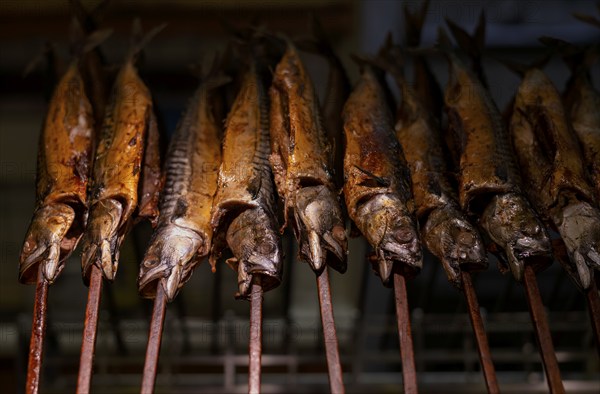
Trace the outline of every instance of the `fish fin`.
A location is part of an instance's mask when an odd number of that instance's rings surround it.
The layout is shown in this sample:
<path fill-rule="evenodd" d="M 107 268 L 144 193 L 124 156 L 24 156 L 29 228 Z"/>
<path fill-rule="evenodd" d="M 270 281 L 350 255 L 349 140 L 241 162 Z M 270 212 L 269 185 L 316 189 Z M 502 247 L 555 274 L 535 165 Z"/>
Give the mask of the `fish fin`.
<path fill-rule="evenodd" d="M 552 53 L 548 52 L 539 58 L 535 60 L 528 64 L 521 63 L 512 61 L 507 59 L 503 59 L 496 57 L 494 58 L 506 67 L 513 72 L 521 77 L 523 77 L 528 70 L 536 68 L 540 69 L 544 67 L 552 57 Z"/>
<path fill-rule="evenodd" d="M 600 28 L 600 19 L 597 18 L 593 16 L 579 13 L 575 13 L 571 14 L 577 19 L 585 23 L 590 24 L 596 27 Z"/>
<path fill-rule="evenodd" d="M 365 169 L 360 168 L 359 166 L 355 165 L 354 167 L 364 174 L 366 175 L 373 180 L 380 186 L 385 187 L 389 187 L 390 183 L 386 180 L 384 178 L 380 177 Z"/>
<path fill-rule="evenodd" d="M 437 41 L 435 45 L 435 48 L 444 53 L 455 53 L 456 51 L 446 31 L 441 27 L 438 28 Z"/>
<path fill-rule="evenodd" d="M 334 56 L 332 46 L 326 33 L 319 19 L 315 13 L 311 11 L 309 19 L 309 29 L 311 36 L 294 40 L 295 44 L 302 50 L 329 58 Z"/>
<path fill-rule="evenodd" d="M 216 89 L 232 81 L 232 78 L 223 73 L 223 66 L 225 63 L 225 54 L 219 57 L 219 53 L 215 51 L 212 57 L 206 56 L 201 64 L 193 64 L 189 66 L 192 73 L 194 75 L 199 79 L 200 83 L 204 84 L 208 90 Z"/>
<path fill-rule="evenodd" d="M 167 23 L 160 24 L 149 31 L 147 33 L 143 34 L 141 22 L 139 18 L 135 18 L 132 24 L 132 30 L 131 37 L 130 48 L 128 52 L 127 58 L 135 61 L 139 56 L 146 45 L 159 33 L 167 26 Z"/>
<path fill-rule="evenodd" d="M 71 12 L 86 32 L 91 32 L 95 30 L 102 20 L 110 3 L 110 0 L 101 0 L 91 11 L 87 11 L 80 0 L 69 0 L 69 7 Z"/>
<path fill-rule="evenodd" d="M 411 12 L 407 3 L 404 4 L 403 9 L 405 25 L 405 34 L 408 46 L 415 47 L 419 45 L 421 40 L 422 30 L 427 14 L 430 1 L 428 0 L 423 1 L 419 10 L 415 12 Z"/>
<path fill-rule="evenodd" d="M 144 149 L 142 167 L 142 178 L 139 184 L 139 201 L 138 218 L 143 219 L 148 219 L 154 228 L 157 224 L 159 213 L 159 195 L 164 183 L 164 178 L 161 171 L 162 166 L 161 161 L 160 143 L 161 137 L 156 116 L 150 108 L 147 123 L 147 135 Z"/>

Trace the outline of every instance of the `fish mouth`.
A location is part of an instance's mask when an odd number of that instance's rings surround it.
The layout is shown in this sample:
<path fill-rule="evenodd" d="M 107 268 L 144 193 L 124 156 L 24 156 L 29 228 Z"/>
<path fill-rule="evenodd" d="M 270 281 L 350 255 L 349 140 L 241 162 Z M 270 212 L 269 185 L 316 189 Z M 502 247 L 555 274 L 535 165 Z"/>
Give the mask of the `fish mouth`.
<path fill-rule="evenodd" d="M 114 280 L 118 268 L 119 248 L 124 236 L 118 233 L 120 223 L 123 212 L 123 207 L 121 203 L 113 199 L 106 199 L 98 202 L 91 208 L 90 216 L 86 232 L 83 241 L 82 264 L 82 272 L 86 283 L 88 283 L 92 266 L 95 265 L 102 271 L 104 278 L 110 281 Z"/>
<path fill-rule="evenodd" d="M 458 287 L 462 287 L 461 270 L 472 272 L 487 269 L 487 255 L 480 235 L 476 228 L 454 207 L 449 206 L 431 211 L 423 228 L 422 237 L 427 247 L 431 252 L 442 263 L 449 282 Z"/>
<path fill-rule="evenodd" d="M 281 282 L 282 260 L 281 242 L 276 230 L 277 226 L 272 216 L 259 207 L 244 211 L 231 221 L 226 234 L 226 241 L 234 256 L 225 262 L 238 273 L 238 293 L 235 298 L 249 298 L 252 283 L 260 277 L 261 284 L 264 292 L 270 290 L 278 286 Z"/>
<path fill-rule="evenodd" d="M 53 283 L 64 267 L 64 262 L 75 247 L 79 237 L 72 241 L 67 250 L 61 249 L 61 245 L 73 223 L 76 217 L 75 210 L 67 204 L 52 204 L 41 208 L 36 211 L 28 230 L 21 252 L 19 278 L 20 282 L 30 284 L 35 282 L 37 274 L 35 266 L 42 263 L 42 275 L 49 285 Z"/>
<path fill-rule="evenodd" d="M 492 240 L 504 250 L 510 271 L 517 281 L 522 282 L 525 264 L 530 262 L 536 271 L 541 270 L 552 262 L 552 249 L 550 239 L 545 228 L 538 218 L 528 202 L 523 196 L 513 193 L 509 193 L 498 196 L 494 196 L 481 215 L 481 225 Z"/>
<path fill-rule="evenodd" d="M 141 264 L 138 279 L 138 288 L 141 295 L 146 298 L 155 298 L 158 285 L 162 286 L 168 302 L 172 301 L 186 282 L 190 279 L 194 269 L 200 262 L 202 257 L 198 253 L 205 243 L 203 238 L 195 231 L 174 225 L 168 225 L 156 231 Z"/>
<path fill-rule="evenodd" d="M 578 202 L 569 205 L 560 211 L 554 218 L 557 224 L 558 230 L 565 245 L 569 259 L 561 262 L 563 266 L 577 285 L 586 290 L 591 284 L 594 269 L 600 269 L 600 211 L 586 202 Z"/>
<path fill-rule="evenodd" d="M 325 185 L 303 187 L 296 193 L 294 215 L 295 220 L 294 229 L 300 245 L 300 257 L 309 263 L 314 272 L 321 272 L 326 264 L 342 273 L 347 270 L 347 238 L 340 207 L 336 195 Z"/>

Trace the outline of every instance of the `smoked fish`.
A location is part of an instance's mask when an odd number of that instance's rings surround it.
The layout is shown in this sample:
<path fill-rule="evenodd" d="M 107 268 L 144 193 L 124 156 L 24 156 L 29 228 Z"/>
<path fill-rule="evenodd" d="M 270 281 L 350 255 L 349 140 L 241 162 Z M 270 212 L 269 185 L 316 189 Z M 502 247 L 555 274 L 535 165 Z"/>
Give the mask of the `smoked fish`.
<path fill-rule="evenodd" d="M 211 223 L 213 230 L 213 241 L 210 260 L 214 272 L 218 260 L 225 249 L 229 248 L 234 256 L 225 262 L 238 273 L 239 298 L 248 298 L 254 280 L 260 280 L 264 292 L 280 285 L 283 258 L 276 214 L 276 201 L 271 169 L 269 162 L 270 147 L 269 136 L 269 113 L 266 83 L 267 73 L 264 66 L 254 58 L 244 74 L 241 87 L 227 118 L 222 153 L 222 161 L 219 171 L 217 191 L 214 199 L 211 217 Z"/>
<path fill-rule="evenodd" d="M 505 254 L 510 271 L 518 281 L 522 280 L 525 261 L 532 263 L 535 269 L 540 269 L 551 262 L 551 245 L 549 237 L 541 221 L 522 191 L 520 185 L 521 181 L 509 137 L 501 116 L 489 93 L 484 87 L 477 76 L 463 63 L 451 47 L 448 37 L 440 30 L 439 46 L 449 60 L 449 79 L 445 92 L 445 108 L 448 118 L 447 142 L 458 166 L 459 202 L 461 207 L 468 215 L 479 218 L 479 224 L 489 237 Z"/>
<path fill-rule="evenodd" d="M 510 123 L 510 129 L 513 143 L 524 179 L 529 185 L 527 192 L 536 209 L 544 214 L 548 220 L 559 233 L 565 244 L 572 266 L 565 267 L 578 285 L 585 289 L 591 284 L 592 276 L 591 268 L 600 268 L 600 212 L 595 205 L 594 191 L 588 179 L 582 160 L 581 150 L 570 124 L 559 93 L 551 81 L 544 72 L 537 68 L 532 68 L 525 72 L 517 94 Z"/>
<path fill-rule="evenodd" d="M 334 183 L 332 170 L 328 163 L 329 147 L 326 134 L 321 123 L 321 115 L 317 96 L 310 78 L 293 44 L 288 42 L 287 50 L 275 70 L 270 92 L 271 106 L 270 110 L 271 154 L 270 159 L 278 192 L 284 202 L 284 229 L 290 221 L 299 244 L 299 252 L 301 259 L 308 262 L 315 271 L 319 272 L 327 264 L 341 272 L 345 272 L 346 268 L 347 242 L 344 222 Z"/>
<path fill-rule="evenodd" d="M 414 203 L 412 198 L 410 172 L 403 155 L 402 150 L 394 134 L 393 121 L 380 77 L 370 64 L 363 64 L 361 77 L 350 96 L 344 107 L 343 115 L 346 144 L 344 163 L 344 194 L 349 216 L 374 249 L 376 262 L 374 267 L 384 284 L 390 284 L 390 279 L 395 261 L 402 264 L 398 268 L 409 274 L 414 274 L 420 271 L 422 264 L 422 253 L 414 213 Z"/>
<path fill-rule="evenodd" d="M 82 270 L 84 279 L 87 283 L 92 265 L 98 265 L 106 280 L 114 280 L 118 265 L 120 245 L 133 223 L 134 215 L 137 219 L 148 218 L 154 225 L 158 216 L 158 199 L 161 186 L 160 151 L 159 143 L 160 138 L 150 92 L 139 76 L 135 64 L 140 52 L 147 42 L 163 29 L 164 25 L 157 27 L 141 38 L 139 22 L 134 24 L 134 42 L 115 80 L 95 154 L 91 185 L 88 195 L 90 214 L 87 228 L 83 238 Z"/>
<path fill-rule="evenodd" d="M 20 258 L 19 280 L 23 283 L 31 284 L 36 282 L 38 264 L 43 264 L 42 272 L 46 281 L 52 284 L 64 267 L 64 263 L 78 244 L 86 225 L 88 212 L 86 200 L 86 194 L 92 163 L 93 146 L 95 137 L 93 109 L 90 103 L 82 70 L 82 57 L 103 41 L 108 35 L 110 31 L 100 31 L 78 43 L 77 53 L 55 87 L 50 101 L 39 142 L 36 182 L 36 208 L 23 245 Z"/>
<path fill-rule="evenodd" d="M 431 253 L 441 261 L 449 281 L 457 287 L 461 287 L 460 270 L 475 271 L 487 268 L 486 250 L 479 232 L 475 226 L 471 224 L 458 205 L 456 193 L 449 181 L 442 141 L 442 136 L 437 121 L 415 91 L 404 77 L 401 67 L 401 61 L 396 57 L 400 54 L 396 51 L 385 55 L 380 53 L 377 62 L 392 75 L 398 86 L 401 98 L 401 103 L 398 110 L 395 129 L 398 140 L 410 169 L 417 221 L 420 225 L 421 239 Z"/>
<path fill-rule="evenodd" d="M 138 280 L 139 291 L 144 297 L 151 298 L 156 295 L 156 285 L 163 286 L 168 301 L 172 301 L 180 289 L 190 278 L 193 270 L 210 251 L 212 239 L 212 228 L 210 222 L 212 205 L 217 186 L 218 170 L 221 163 L 221 147 L 222 119 L 215 113 L 213 105 L 218 89 L 231 80 L 227 77 L 213 73 L 202 80 L 190 102 L 171 140 L 165 163 L 165 184 L 161 195 L 158 224 L 141 265 Z"/>

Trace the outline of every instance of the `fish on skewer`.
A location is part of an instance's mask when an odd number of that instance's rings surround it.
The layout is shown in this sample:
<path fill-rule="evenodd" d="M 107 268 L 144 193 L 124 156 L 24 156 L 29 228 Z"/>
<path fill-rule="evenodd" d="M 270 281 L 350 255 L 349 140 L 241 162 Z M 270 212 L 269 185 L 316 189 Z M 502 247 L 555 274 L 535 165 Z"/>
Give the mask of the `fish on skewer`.
<path fill-rule="evenodd" d="M 158 223 L 140 267 L 138 282 L 139 292 L 146 298 L 155 298 L 157 285 L 161 285 L 168 301 L 172 301 L 178 292 L 191 276 L 193 270 L 210 251 L 212 239 L 212 228 L 210 224 L 212 205 L 217 186 L 218 170 L 221 160 L 221 121 L 215 113 L 213 105 L 215 94 L 222 85 L 231 79 L 214 70 L 202 79 L 200 85 L 192 97 L 171 141 L 165 164 L 165 185 L 161 195 Z"/>
<path fill-rule="evenodd" d="M 266 88 L 266 71 L 264 66 L 254 58 L 243 76 L 242 85 L 230 111 L 226 122 L 221 165 L 219 169 L 218 184 L 211 215 L 211 223 L 213 230 L 213 242 L 211 250 L 210 262 L 214 271 L 221 253 L 228 248 L 234 255 L 225 262 L 238 273 L 239 297 L 246 298 L 250 296 L 253 281 L 259 280 L 263 291 L 267 291 L 279 285 L 281 281 L 282 265 L 282 251 L 276 214 L 275 192 L 269 160 L 270 145 L 269 138 L 268 98 Z"/>
<path fill-rule="evenodd" d="M 486 251 L 481 237 L 476 227 L 470 223 L 459 207 L 456 194 L 448 179 L 441 133 L 435 120 L 417 93 L 408 83 L 403 74 L 399 51 L 384 48 L 375 61 L 391 74 L 398 86 L 401 98 L 401 104 L 398 109 L 395 130 L 411 174 L 412 186 L 417 220 L 420 225 L 421 239 L 430 251 L 441 261 L 450 282 L 457 287 L 461 287 L 461 270 L 469 271 L 479 271 L 487 268 L 487 260 Z"/>
<path fill-rule="evenodd" d="M 318 18 L 313 14 L 310 21 L 310 28 L 313 37 L 298 41 L 297 44 L 300 49 L 312 52 L 320 55 L 327 60 L 328 66 L 327 89 L 326 87 L 325 97 L 321 106 L 322 112 L 323 123 L 330 147 L 330 158 L 329 165 L 337 186 L 341 187 L 343 183 L 343 160 L 344 154 L 343 131 L 343 126 L 341 114 L 346 100 L 350 93 L 351 86 L 350 80 L 340 59 L 336 54 L 332 45 L 325 31 Z"/>
<path fill-rule="evenodd" d="M 595 189 L 597 201 L 600 201 L 600 92 L 594 88 L 589 70 L 592 64 L 597 60 L 599 48 L 593 47 L 583 49 L 572 48 L 572 45 L 566 44 L 575 52 L 570 55 L 565 54 L 564 58 L 572 72 L 563 96 L 563 100 L 574 131 L 578 138 L 582 149 L 584 163 Z"/>
<path fill-rule="evenodd" d="M 82 58 L 108 37 L 110 30 L 99 31 L 73 46 L 74 57 L 63 76 L 59 80 L 53 92 L 40 138 L 40 148 L 38 153 L 36 191 L 36 208 L 25 239 L 20 258 L 19 281 L 30 284 L 36 281 L 38 264 L 42 264 L 42 272 L 46 281 L 51 285 L 64 267 L 64 263 L 77 245 L 85 229 L 88 212 L 86 201 L 86 193 L 92 162 L 92 152 L 95 137 L 93 111 L 87 94 L 86 85 L 82 71 Z"/>
<path fill-rule="evenodd" d="M 165 25 L 160 26 L 152 30 L 145 36 L 141 37 L 141 28 L 137 19 L 134 23 L 134 41 L 125 61 L 115 80 L 96 151 L 91 185 L 88 196 L 90 213 L 88 224 L 83 240 L 82 270 L 85 281 L 89 281 L 90 270 L 94 265 L 101 270 L 105 279 L 113 282 L 118 268 L 119 249 L 125 236 L 132 226 L 134 217 L 138 220 L 145 218 L 155 225 L 158 215 L 158 199 L 161 186 L 160 155 L 160 136 L 150 93 L 147 87 L 138 75 L 135 63 L 142 49 Z"/>
<path fill-rule="evenodd" d="M 414 203 L 411 192 L 410 173 L 400 146 L 394 134 L 393 123 L 384 88 L 376 71 L 371 64 L 363 64 L 361 78 L 345 104 L 343 115 L 346 144 L 344 163 L 344 194 L 349 216 L 374 248 L 374 268 L 384 283 L 389 284 L 394 262 L 401 262 L 403 270 L 408 274 L 418 273 L 422 266 L 422 254 L 414 213 Z"/>
<path fill-rule="evenodd" d="M 520 282 L 523 278 L 524 267 L 526 260 L 536 270 L 542 269 L 551 263 L 551 245 L 549 237 L 541 221 L 520 188 L 520 178 L 508 135 L 499 112 L 489 93 L 471 70 L 466 67 L 452 48 L 447 36 L 441 29 L 439 46 L 449 60 L 449 80 L 445 93 L 445 107 L 448 118 L 448 129 L 447 142 L 458 166 L 459 178 L 459 202 L 462 209 L 468 214 L 474 217 L 479 217 L 479 224 L 489 237 L 504 253 L 500 258 L 506 257 L 506 262 L 513 276 Z"/>
<path fill-rule="evenodd" d="M 293 44 L 288 42 L 286 52 L 276 68 L 270 90 L 271 108 L 270 112 L 271 152 L 270 160 L 273 170 L 277 189 L 284 202 L 284 229 L 290 222 L 299 243 L 299 253 L 302 260 L 307 261 L 316 272 L 320 272 L 326 264 L 341 272 L 346 271 L 347 241 L 342 213 L 335 188 L 331 168 L 328 164 L 328 146 L 325 133 L 321 124 L 321 116 L 317 97 L 311 80 Z"/>
<path fill-rule="evenodd" d="M 510 123 L 510 130 L 513 143 L 524 179 L 530 185 L 527 192 L 539 212 L 543 213 L 547 220 L 560 234 L 565 244 L 571 264 L 565 267 L 578 286 L 584 289 L 589 287 L 593 278 L 592 268 L 600 269 L 600 211 L 595 205 L 594 190 L 589 181 L 582 160 L 582 155 L 576 136 L 571 127 L 559 93 L 547 75 L 538 68 L 534 67 L 522 71 L 523 78 L 518 90 Z"/>

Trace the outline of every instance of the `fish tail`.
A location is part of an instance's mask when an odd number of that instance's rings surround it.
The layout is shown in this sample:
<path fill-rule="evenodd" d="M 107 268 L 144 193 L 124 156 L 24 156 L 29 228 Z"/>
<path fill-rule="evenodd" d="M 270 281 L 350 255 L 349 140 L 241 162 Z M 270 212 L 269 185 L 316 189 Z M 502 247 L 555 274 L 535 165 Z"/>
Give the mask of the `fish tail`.
<path fill-rule="evenodd" d="M 132 28 L 130 48 L 128 52 L 127 58 L 135 62 L 142 52 L 145 46 L 159 33 L 167 26 L 167 23 L 160 24 L 144 34 L 142 28 L 141 22 L 139 18 L 135 18 L 132 24 Z"/>
<path fill-rule="evenodd" d="M 421 39 L 423 25 L 426 18 L 429 5 L 429 0 L 426 0 L 422 2 L 420 9 L 414 12 L 410 11 L 408 4 L 405 3 L 403 9 L 405 25 L 405 32 L 407 44 L 410 47 L 415 47 L 419 46 Z"/>
<path fill-rule="evenodd" d="M 486 20 L 484 11 L 482 8 L 478 21 L 478 23 L 472 35 L 452 21 L 446 17 L 446 22 L 452 35 L 456 41 L 461 50 L 468 54 L 474 61 L 481 61 L 482 54 L 484 49 L 485 42 Z"/>

